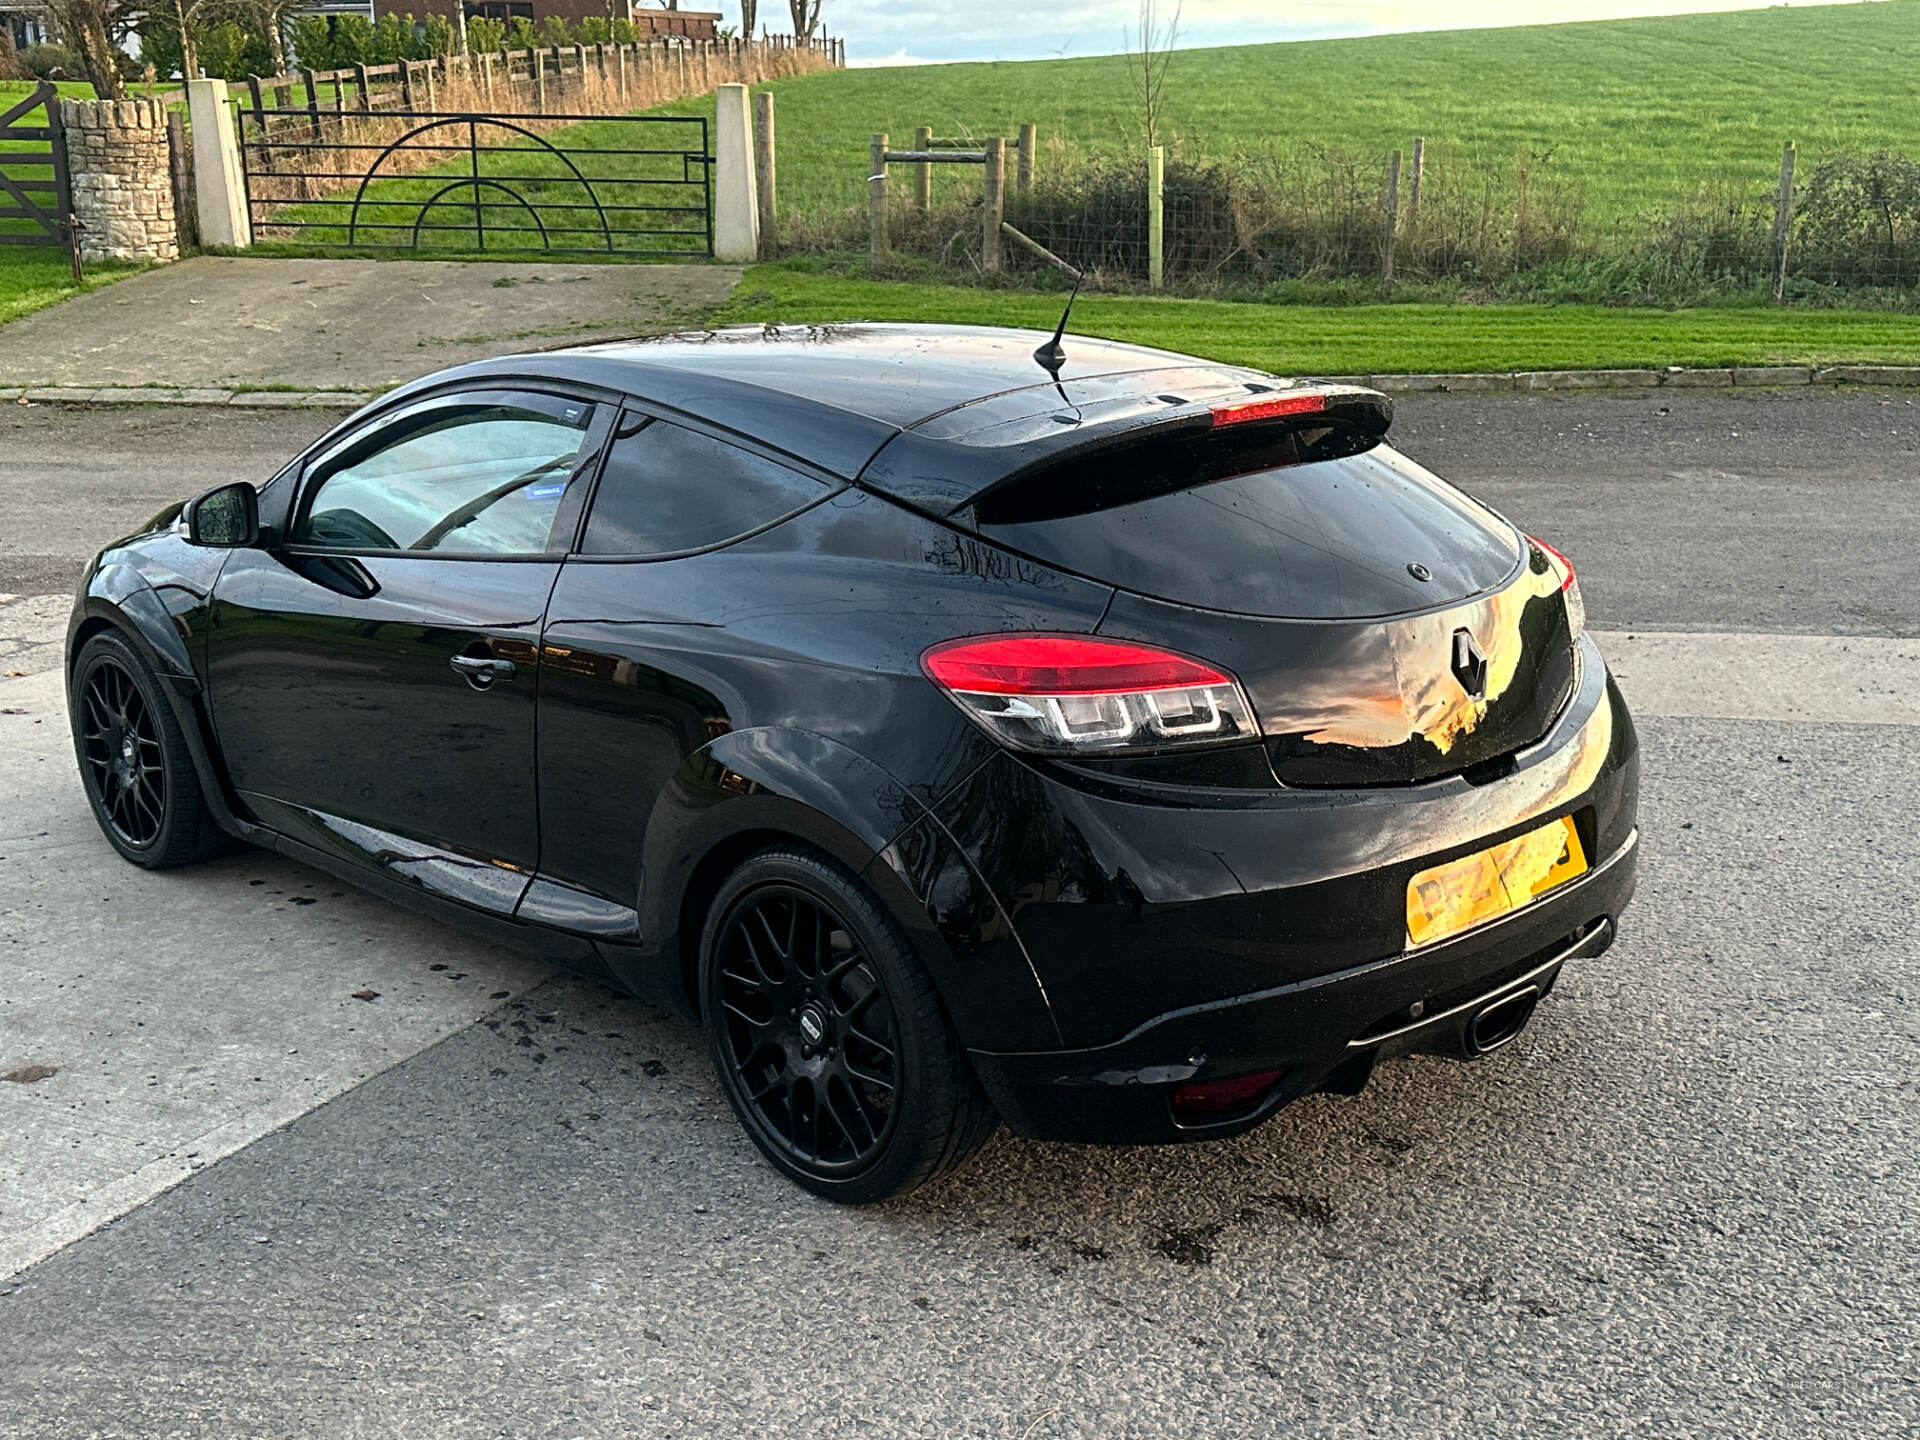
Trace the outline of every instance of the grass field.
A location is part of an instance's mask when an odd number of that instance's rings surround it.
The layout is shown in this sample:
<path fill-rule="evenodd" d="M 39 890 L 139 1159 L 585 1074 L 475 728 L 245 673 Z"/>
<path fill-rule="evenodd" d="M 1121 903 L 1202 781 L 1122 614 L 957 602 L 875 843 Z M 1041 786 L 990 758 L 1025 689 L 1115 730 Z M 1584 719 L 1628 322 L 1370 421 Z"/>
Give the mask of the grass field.
<path fill-rule="evenodd" d="M 1173 349 L 1286 374 L 1366 374 L 1497 372 L 1534 369 L 1861 363 L 1920 364 L 1920 318 L 1886 313 L 1735 308 L 1668 311 L 1597 307 L 1381 305 L 1341 307 L 1289 306 L 1087 294 L 1075 306 L 1071 327 L 1077 332 Z M 830 274 L 803 260 L 755 266 L 713 323 L 911 320 L 1053 328 L 1063 297 L 965 287 L 876 282 Z"/>
<path fill-rule="evenodd" d="M 1920 3 L 1882 2 L 1182 51 L 1175 56 L 1165 92 L 1172 143 L 1192 153 L 1222 156 L 1241 146 L 1311 142 L 1373 158 L 1423 135 L 1467 162 L 1510 167 L 1518 153 L 1532 151 L 1546 173 L 1583 187 L 1590 222 L 1664 210 L 1700 183 L 1734 179 L 1763 185 L 1777 175 L 1782 142 L 1796 140 L 1805 166 L 1844 146 L 1920 151 L 1920 105 L 1910 103 L 1920 59 Z M 921 123 L 941 134 L 1006 135 L 1022 120 L 1079 147 L 1138 148 L 1121 58 L 857 70 L 777 82 L 781 203 L 804 210 L 859 205 L 864 197 L 868 136 L 882 130 L 903 145 Z M 949 166 L 936 181 L 978 188 L 978 173 Z"/>

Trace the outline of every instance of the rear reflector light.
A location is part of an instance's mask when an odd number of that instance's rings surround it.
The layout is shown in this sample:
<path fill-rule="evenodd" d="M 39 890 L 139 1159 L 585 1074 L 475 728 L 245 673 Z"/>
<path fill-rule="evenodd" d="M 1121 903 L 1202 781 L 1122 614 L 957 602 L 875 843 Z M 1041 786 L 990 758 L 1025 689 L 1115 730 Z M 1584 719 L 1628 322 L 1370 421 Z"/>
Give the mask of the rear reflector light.
<path fill-rule="evenodd" d="M 1584 629 L 1586 620 L 1583 600 L 1573 564 L 1557 548 L 1536 537 L 1528 537 L 1529 541 L 1546 555 L 1551 566 L 1560 579 L 1570 633 L 1577 639 Z"/>
<path fill-rule="evenodd" d="M 1073 754 L 1128 748 L 1155 749 L 1247 738 L 1255 734 L 1249 709 L 1234 677 L 1204 662 L 1149 646 L 1094 637 L 1034 634 L 979 637 L 937 644 L 922 655 L 923 669 L 967 714 L 1004 744 L 1040 753 Z"/>
<path fill-rule="evenodd" d="M 1328 404 L 1323 394 L 1310 393 L 1268 397 L 1213 406 L 1211 410 L 1212 425 L 1216 428 L 1230 425 L 1290 416 L 1323 412 Z"/>
<path fill-rule="evenodd" d="M 1217 1080 L 1179 1086 L 1172 1092 L 1171 1105 L 1176 1121 L 1187 1123 L 1216 1123 L 1253 1112 L 1284 1074 L 1283 1070 L 1268 1070 Z"/>

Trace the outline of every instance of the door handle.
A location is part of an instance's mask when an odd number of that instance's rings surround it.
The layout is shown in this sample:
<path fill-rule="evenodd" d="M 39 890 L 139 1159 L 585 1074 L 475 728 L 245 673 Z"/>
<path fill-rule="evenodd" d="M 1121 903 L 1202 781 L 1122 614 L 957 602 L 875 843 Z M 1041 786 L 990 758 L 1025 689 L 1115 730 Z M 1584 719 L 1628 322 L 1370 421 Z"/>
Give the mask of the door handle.
<path fill-rule="evenodd" d="M 498 658 L 466 655 L 454 655 L 450 661 L 451 668 L 465 678 L 472 687 L 478 690 L 488 690 L 498 680 L 512 680 L 518 671 L 513 661 Z"/>

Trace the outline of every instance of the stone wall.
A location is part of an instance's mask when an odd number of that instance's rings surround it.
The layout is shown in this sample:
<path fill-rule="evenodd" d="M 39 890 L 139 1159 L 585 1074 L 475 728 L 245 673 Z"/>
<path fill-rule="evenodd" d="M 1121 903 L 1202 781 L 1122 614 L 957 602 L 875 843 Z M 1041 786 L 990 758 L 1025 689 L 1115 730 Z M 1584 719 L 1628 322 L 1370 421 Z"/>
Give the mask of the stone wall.
<path fill-rule="evenodd" d="M 179 246 L 172 189 L 166 116 L 162 102 L 152 99 L 133 99 L 114 102 L 61 100 L 61 117 L 70 168 L 73 209 L 82 261 L 168 261 L 178 258 Z"/>

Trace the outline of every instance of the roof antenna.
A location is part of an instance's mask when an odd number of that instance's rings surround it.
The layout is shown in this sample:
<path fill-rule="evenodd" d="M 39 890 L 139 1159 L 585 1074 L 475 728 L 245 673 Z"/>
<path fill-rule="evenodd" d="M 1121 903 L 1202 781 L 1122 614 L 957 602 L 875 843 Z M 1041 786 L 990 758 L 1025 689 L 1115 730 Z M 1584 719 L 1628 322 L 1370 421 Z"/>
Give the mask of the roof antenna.
<path fill-rule="evenodd" d="M 1057 379 L 1067 357 L 1062 342 L 1065 327 L 1084 278 L 1083 271 L 1062 264 L 1062 268 L 1072 276 L 1072 288 L 1055 331 L 1049 341 L 1033 352 L 1033 359 Z"/>

